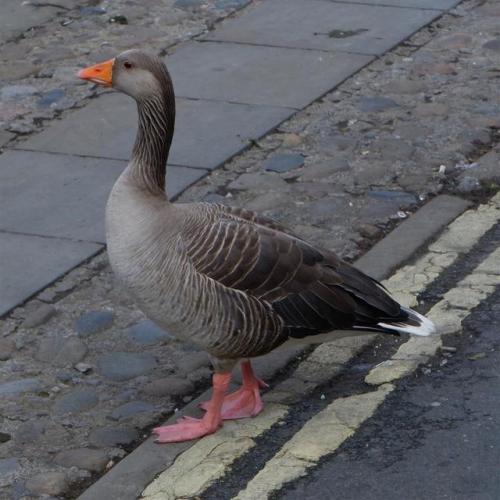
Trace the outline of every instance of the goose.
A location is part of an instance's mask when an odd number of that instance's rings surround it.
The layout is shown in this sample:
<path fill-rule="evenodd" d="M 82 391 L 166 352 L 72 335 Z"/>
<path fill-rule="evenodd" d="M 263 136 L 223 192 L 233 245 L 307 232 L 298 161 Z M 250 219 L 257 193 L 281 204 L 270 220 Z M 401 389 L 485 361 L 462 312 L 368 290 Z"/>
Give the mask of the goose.
<path fill-rule="evenodd" d="M 330 251 L 315 246 L 274 220 L 249 210 L 212 203 L 172 203 L 165 194 L 166 165 L 174 131 L 175 101 L 172 81 L 162 58 L 134 49 L 120 53 L 114 58 L 81 70 L 77 75 L 82 79 L 119 90 L 136 100 L 138 112 L 138 129 L 130 160 L 111 190 L 106 208 L 106 232 L 108 256 L 114 273 L 146 316 L 181 340 L 188 340 L 209 353 L 213 368 L 211 399 L 200 406 L 206 411 L 201 419 L 183 417 L 174 424 L 153 429 L 157 442 L 164 443 L 191 440 L 216 432 L 224 420 L 256 416 L 264 409 L 259 390 L 266 386 L 253 372 L 250 360 L 291 342 L 319 343 L 351 335 L 361 335 L 367 333 L 429 335 L 435 331 L 431 320 L 395 301 L 381 284 L 342 260 Z M 228 390 L 233 368 L 241 361 L 242 387 L 229 395 Z"/>

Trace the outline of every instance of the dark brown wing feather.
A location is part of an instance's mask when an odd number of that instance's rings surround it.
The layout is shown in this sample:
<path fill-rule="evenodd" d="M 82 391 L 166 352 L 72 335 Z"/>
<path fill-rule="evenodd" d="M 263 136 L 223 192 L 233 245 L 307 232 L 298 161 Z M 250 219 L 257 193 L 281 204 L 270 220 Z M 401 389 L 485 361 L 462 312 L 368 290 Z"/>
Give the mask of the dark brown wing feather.
<path fill-rule="evenodd" d="M 224 207 L 222 212 L 204 227 L 203 234 L 191 243 L 187 237 L 186 250 L 198 272 L 202 273 L 230 288 L 241 290 L 252 296 L 270 303 L 275 311 L 279 314 L 292 337 L 302 337 L 339 329 L 377 329 L 377 322 L 405 318 L 398 303 L 391 298 L 377 282 L 336 257 L 333 253 L 318 249 L 298 237 L 279 224 L 252 212 Z"/>

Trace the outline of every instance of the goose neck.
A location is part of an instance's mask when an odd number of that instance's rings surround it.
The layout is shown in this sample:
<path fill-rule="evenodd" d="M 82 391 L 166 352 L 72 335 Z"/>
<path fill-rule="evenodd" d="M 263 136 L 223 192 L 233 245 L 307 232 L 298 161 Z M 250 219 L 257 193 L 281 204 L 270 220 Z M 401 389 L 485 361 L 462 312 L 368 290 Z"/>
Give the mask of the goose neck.
<path fill-rule="evenodd" d="M 139 187 L 157 195 L 165 194 L 166 187 L 165 183 L 167 162 L 174 129 L 175 115 L 175 100 L 170 84 L 164 93 L 137 100 L 138 114 L 138 129 L 131 159 L 131 166 L 133 180 Z"/>

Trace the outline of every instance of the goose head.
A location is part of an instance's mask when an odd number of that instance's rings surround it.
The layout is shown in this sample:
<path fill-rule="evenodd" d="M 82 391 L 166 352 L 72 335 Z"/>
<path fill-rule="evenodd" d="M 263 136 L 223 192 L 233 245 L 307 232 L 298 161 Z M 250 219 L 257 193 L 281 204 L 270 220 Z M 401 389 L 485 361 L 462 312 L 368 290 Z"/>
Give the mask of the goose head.
<path fill-rule="evenodd" d="M 166 165 L 172 140 L 175 122 L 175 100 L 172 82 L 166 66 L 161 58 L 139 50 L 128 50 L 121 53 L 114 58 L 81 70 L 78 74 L 79 78 L 107 87 L 111 87 L 128 95 L 136 100 L 138 112 L 138 129 L 129 164 L 130 168 L 130 174 L 137 185 L 153 194 L 160 194 L 165 197 L 165 183 Z"/>
<path fill-rule="evenodd" d="M 166 88 L 171 86 L 170 77 L 164 63 L 161 58 L 140 50 L 133 49 L 121 53 L 114 58 L 78 71 L 78 77 L 106 87 L 111 87 L 128 95 L 139 101 L 151 98 L 162 94 Z"/>

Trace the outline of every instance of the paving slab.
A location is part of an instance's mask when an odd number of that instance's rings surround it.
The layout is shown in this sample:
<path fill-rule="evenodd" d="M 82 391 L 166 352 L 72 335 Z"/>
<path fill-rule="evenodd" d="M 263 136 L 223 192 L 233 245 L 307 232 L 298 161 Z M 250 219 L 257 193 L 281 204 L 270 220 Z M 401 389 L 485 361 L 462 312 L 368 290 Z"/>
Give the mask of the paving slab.
<path fill-rule="evenodd" d="M 167 194 L 170 199 L 174 199 L 182 193 L 186 189 L 193 184 L 204 177 L 209 173 L 209 170 L 205 169 L 173 165 L 168 165 L 167 170 L 167 177 L 166 181 L 167 189 Z"/>
<path fill-rule="evenodd" d="M 437 9 L 444 10 L 449 9 L 459 4 L 463 0 L 330 0 L 328 1 L 352 4 L 361 4 L 380 5 L 422 9 Z"/>
<path fill-rule="evenodd" d="M 200 168 L 213 169 L 248 146 L 251 139 L 257 139 L 272 129 L 295 112 L 293 109 L 267 106 L 252 106 L 241 104 L 188 99 L 177 99 L 177 112 L 175 132 L 169 160 L 171 164 Z M 136 105 L 132 99 L 124 95 L 116 93 L 108 93 L 94 100 L 85 107 L 69 115 L 63 120 L 56 122 L 39 134 L 18 145 L 19 149 L 128 160 L 135 138 L 137 123 Z M 64 141 L 59 140 L 64 136 Z"/>
<path fill-rule="evenodd" d="M 333 88 L 372 60 L 371 56 L 307 50 L 204 41 L 189 43 L 167 58 L 167 63 L 171 71 L 177 95 L 184 97 L 210 99 L 250 104 L 291 107 L 298 109 L 304 107 Z M 276 26 L 276 29 L 290 31 L 290 25 L 281 22 L 280 18 L 288 16 L 288 3 L 271 24 L 266 20 L 266 26 Z M 249 12 L 244 17 L 233 20 L 235 24 L 242 23 L 240 27 L 243 31 L 252 20 L 248 18 L 253 12 Z M 268 3 L 262 3 L 260 8 L 267 9 Z M 295 22 L 300 25 L 303 20 L 299 19 Z"/>
<path fill-rule="evenodd" d="M 97 242 L 104 242 L 104 210 L 109 191 L 114 181 L 124 169 L 126 162 L 46 153 L 22 151 L 6 151 L 0 158 L 0 196 L 1 200 L 0 221 L 0 230 Z M 29 209 L 26 208 L 29 199 Z"/>
<path fill-rule="evenodd" d="M 0 230 L 54 237 L 59 237 L 105 243 L 104 218 L 105 206 L 110 189 L 126 165 L 125 161 L 26 151 L 6 151 L 0 158 Z M 168 168 L 167 183 L 169 196 L 174 197 L 209 172 L 205 170 L 173 166 Z M 26 200 L 30 200 L 30 209 L 26 210 Z"/>
<path fill-rule="evenodd" d="M 356 267 L 378 280 L 385 278 L 395 269 L 394 262 L 400 266 L 416 256 L 419 249 L 448 224 L 456 218 L 470 206 L 470 202 L 459 197 L 447 195 L 439 195 L 421 208 L 405 222 L 397 227 L 356 262 Z M 381 258 L 384 255 L 390 255 L 395 260 Z"/>
<path fill-rule="evenodd" d="M 19 0 L 2 0 L 0 3 L 0 42 L 8 40 L 16 35 L 25 31 L 34 26 L 40 25 L 55 16 L 62 10 L 55 7 L 48 2 L 42 7 L 36 7 L 31 5 L 27 2 L 23 2 Z"/>
<path fill-rule="evenodd" d="M 69 270 L 95 254 L 104 247 L 96 243 L 84 242 L 79 242 L 56 238 L 50 238 L 19 234 L 0 232 L 0 315 L 2 315 L 35 293 L 60 277 Z"/>
<path fill-rule="evenodd" d="M 239 18 L 229 20 L 218 29 L 206 36 L 206 40 L 246 43 L 279 47 L 341 51 L 363 54 L 380 55 L 408 37 L 423 26 L 442 14 L 440 10 L 408 9 L 385 6 L 339 3 L 326 0 L 276 0 L 258 4 Z M 293 80 L 289 78 L 288 87 Z"/>

